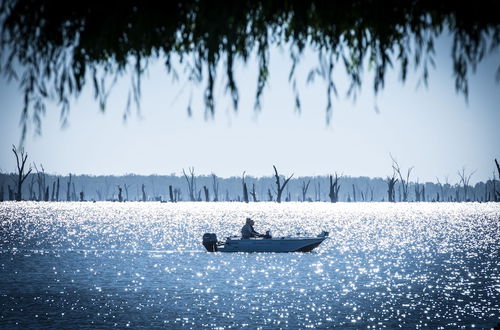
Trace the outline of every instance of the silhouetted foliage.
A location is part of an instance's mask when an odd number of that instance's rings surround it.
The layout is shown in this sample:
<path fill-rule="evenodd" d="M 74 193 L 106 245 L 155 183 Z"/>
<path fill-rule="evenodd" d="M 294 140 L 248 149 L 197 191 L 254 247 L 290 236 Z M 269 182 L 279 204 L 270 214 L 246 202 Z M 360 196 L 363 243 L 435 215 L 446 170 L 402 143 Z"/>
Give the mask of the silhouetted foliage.
<path fill-rule="evenodd" d="M 275 45 L 288 48 L 292 62 L 289 77 L 295 97 L 296 107 L 300 109 L 300 100 L 296 85 L 295 69 L 305 49 L 309 48 L 318 55 L 318 67 L 311 70 L 308 81 L 319 77 L 326 82 L 327 122 L 332 111 L 332 98 L 337 92 L 332 73 L 336 65 L 344 66 L 351 84 L 346 94 L 355 97 L 362 84 L 362 74 L 366 65 L 375 71 L 373 86 L 376 93 L 383 88 L 386 70 L 397 62 L 403 82 L 410 67 L 415 67 L 426 84 L 433 63 L 435 39 L 444 32 L 449 31 L 453 40 L 451 52 L 456 90 L 468 96 L 468 75 L 487 54 L 498 50 L 500 42 L 500 2 L 495 0 L 478 1 L 473 4 L 457 1 L 397 1 L 369 2 L 358 0 L 343 1 L 299 0 L 276 1 L 248 0 L 225 2 L 191 0 L 152 2 L 122 1 L 108 5 L 100 2 L 13 0 L 2 0 L 0 4 L 0 33 L 1 73 L 8 77 L 19 77 L 19 84 L 25 95 L 22 116 L 24 137 L 29 117 L 33 118 L 39 130 L 41 117 L 45 111 L 47 99 L 55 99 L 61 106 L 62 119 L 66 119 L 71 98 L 78 96 L 90 79 L 100 107 L 104 110 L 107 98 L 116 78 L 131 70 L 134 74 L 125 114 L 129 112 L 131 102 L 139 103 L 141 91 L 141 77 L 153 59 L 162 59 L 171 77 L 178 77 L 172 62 L 178 56 L 189 75 L 188 80 L 206 83 L 204 99 L 207 113 L 213 114 L 215 109 L 214 85 L 220 70 L 219 64 L 223 64 L 227 90 L 236 110 L 239 102 L 239 94 L 233 68 L 238 61 L 245 62 L 255 53 L 258 61 L 258 76 L 256 84 L 255 108 L 260 109 L 261 97 L 269 75 L 270 47 Z"/>

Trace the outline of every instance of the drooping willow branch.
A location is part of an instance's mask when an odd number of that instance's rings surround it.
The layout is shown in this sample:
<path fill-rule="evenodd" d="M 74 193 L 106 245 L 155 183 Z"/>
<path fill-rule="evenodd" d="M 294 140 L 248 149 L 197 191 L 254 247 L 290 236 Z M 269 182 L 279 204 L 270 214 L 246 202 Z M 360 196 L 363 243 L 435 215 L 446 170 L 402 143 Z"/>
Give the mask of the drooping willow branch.
<path fill-rule="evenodd" d="M 360 88 L 365 65 L 374 72 L 373 88 L 376 93 L 384 88 L 386 70 L 398 62 L 402 82 L 406 79 L 409 68 L 413 67 L 421 72 L 423 83 L 427 82 L 433 61 L 435 38 L 447 30 L 454 40 L 451 51 L 456 91 L 468 97 L 468 76 L 487 54 L 498 51 L 500 40 L 500 1 L 480 1 L 470 5 L 454 2 L 425 1 L 421 0 L 372 2 L 358 0 L 344 1 L 281 1 L 247 0 L 226 2 L 203 0 L 164 1 L 160 3 L 121 1 L 117 3 L 19 0 L 0 0 L 0 73 L 17 81 L 24 94 L 24 105 L 22 110 L 23 138 L 26 133 L 27 123 L 31 118 L 39 130 L 47 100 L 55 100 L 60 104 L 63 123 L 67 118 L 71 100 L 79 96 L 85 84 L 93 84 L 95 97 L 103 111 L 111 89 L 117 78 L 130 71 L 133 75 L 125 113 L 126 117 L 133 101 L 139 107 L 142 75 L 152 59 L 163 59 L 169 75 L 178 76 L 172 64 L 172 56 L 177 54 L 188 73 L 188 80 L 205 83 L 204 101 L 207 113 L 213 115 L 216 108 L 214 89 L 216 77 L 221 74 L 226 75 L 226 89 L 236 110 L 239 103 L 239 93 L 234 72 L 235 63 L 246 62 L 254 53 L 257 57 L 258 73 L 256 84 L 255 109 L 261 109 L 261 99 L 269 76 L 270 48 L 277 45 L 289 47 L 292 63 L 289 78 L 295 98 L 295 108 L 300 111 L 301 105 L 295 75 L 296 67 L 306 47 L 318 54 L 318 65 L 310 73 L 307 80 L 312 83 L 317 76 L 326 82 L 326 122 L 330 117 L 337 89 L 332 76 L 334 68 L 339 65 L 343 66 L 350 80 L 348 95 L 355 98 Z M 224 65 L 223 73 L 218 72 L 219 63 Z M 500 79 L 500 66 L 496 78 Z"/>

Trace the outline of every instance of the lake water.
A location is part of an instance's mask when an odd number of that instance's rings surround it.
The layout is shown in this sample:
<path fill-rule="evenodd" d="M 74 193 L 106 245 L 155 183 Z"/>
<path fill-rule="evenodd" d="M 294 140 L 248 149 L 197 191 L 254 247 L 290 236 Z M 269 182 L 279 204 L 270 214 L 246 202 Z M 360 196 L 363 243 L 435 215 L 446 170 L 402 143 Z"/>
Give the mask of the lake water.
<path fill-rule="evenodd" d="M 500 320 L 500 203 L 281 203 L 68 203 L 0 202 L 0 328 L 80 327 L 185 328 L 332 328 L 480 328 L 493 328 Z M 201 244 L 201 235 L 206 232 L 214 232 L 221 238 L 239 233 L 246 217 L 253 217 L 257 231 L 271 230 L 274 236 L 293 235 L 299 232 L 317 235 L 324 229 L 332 236 L 311 253 L 274 254 L 270 253 L 243 254 L 207 253 Z"/>

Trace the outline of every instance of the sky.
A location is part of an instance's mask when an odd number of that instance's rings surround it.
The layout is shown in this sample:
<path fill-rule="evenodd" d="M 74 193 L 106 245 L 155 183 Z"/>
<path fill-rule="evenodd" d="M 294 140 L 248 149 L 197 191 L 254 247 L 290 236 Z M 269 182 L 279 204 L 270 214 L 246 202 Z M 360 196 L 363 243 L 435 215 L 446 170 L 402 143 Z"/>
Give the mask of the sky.
<path fill-rule="evenodd" d="M 469 78 L 469 101 L 455 92 L 450 51 L 450 40 L 445 36 L 438 39 L 435 58 L 436 66 L 431 72 L 428 86 L 418 85 L 420 74 L 411 72 L 405 84 L 400 83 L 398 69 L 388 71 L 384 91 L 374 96 L 372 72 L 365 72 L 363 88 L 356 101 L 345 97 L 349 81 L 340 68 L 335 71 L 334 79 L 340 94 L 334 101 L 330 125 L 325 121 L 326 85 L 318 79 L 312 84 L 306 84 L 308 72 L 317 65 L 317 55 L 310 51 L 304 53 L 297 72 L 298 89 L 301 96 L 302 109 L 300 113 L 294 110 L 294 98 L 288 78 L 291 62 L 287 48 L 271 49 L 270 77 L 262 99 L 262 109 L 256 112 L 253 108 L 257 77 L 257 65 L 255 59 L 236 65 L 236 76 L 240 97 L 240 105 L 237 111 L 233 111 L 229 97 L 224 90 L 224 76 L 220 69 L 215 92 L 216 100 L 216 116 L 207 118 L 203 102 L 204 86 L 188 83 L 181 67 L 177 66 L 179 81 L 173 81 L 160 61 L 153 62 L 142 81 L 141 107 L 124 122 L 123 115 L 130 85 L 130 76 L 122 77 L 112 91 L 104 114 L 100 111 L 90 83 L 71 105 L 68 125 L 62 128 L 58 104 L 50 103 L 43 119 L 41 136 L 31 125 L 24 145 L 31 163 L 42 164 L 47 173 L 65 174 L 182 174 L 182 168 L 194 167 L 197 174 L 216 174 L 223 177 L 240 176 L 244 171 L 250 176 L 268 176 L 273 174 L 272 164 L 282 173 L 296 177 L 336 173 L 351 176 L 385 177 L 392 174 L 390 154 L 396 159 L 404 170 L 413 165 L 412 181 L 424 182 L 449 179 L 450 184 L 458 182 L 458 170 L 475 171 L 470 183 L 487 180 L 493 176 L 495 157 L 500 159 L 500 85 L 495 82 L 495 71 L 500 63 L 498 54 L 488 56 Z M 23 97 L 15 82 L 8 82 L 0 76 L 0 171 L 9 172 L 16 170 L 11 145 L 19 143 L 21 134 L 20 118 Z M 193 115 L 188 116 L 187 107 L 191 98 Z"/>

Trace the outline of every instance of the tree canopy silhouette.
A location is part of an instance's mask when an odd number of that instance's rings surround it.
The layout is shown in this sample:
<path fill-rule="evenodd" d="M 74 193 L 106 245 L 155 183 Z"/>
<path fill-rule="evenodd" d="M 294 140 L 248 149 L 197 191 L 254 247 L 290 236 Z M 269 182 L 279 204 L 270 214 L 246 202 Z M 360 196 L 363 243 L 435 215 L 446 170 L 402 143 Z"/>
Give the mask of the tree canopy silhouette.
<path fill-rule="evenodd" d="M 256 83 L 255 108 L 259 110 L 262 93 L 268 78 L 270 47 L 276 45 L 287 47 L 292 61 L 289 78 L 295 97 L 296 106 L 300 109 L 300 101 L 295 78 L 295 69 L 305 48 L 309 48 L 318 54 L 318 66 L 309 73 L 308 81 L 320 77 L 326 82 L 326 117 L 328 122 L 332 107 L 332 99 L 337 93 L 332 74 L 335 65 L 344 66 L 350 81 L 349 96 L 355 97 L 362 84 L 362 74 L 366 65 L 375 72 L 373 86 L 376 93 L 383 87 L 386 70 L 397 60 L 403 83 L 409 68 L 414 67 L 426 82 L 429 75 L 429 66 L 433 65 L 434 41 L 443 31 L 449 31 L 453 40 L 451 53 L 456 91 L 468 96 L 468 75 L 487 54 L 498 50 L 500 41 L 500 2 L 495 0 L 474 2 L 415 0 L 368 1 L 354 0 L 345 1 L 253 0 L 229 1 L 192 0 L 153 2 L 129 1 L 112 1 L 108 2 L 84 1 L 0 0 L 0 71 L 4 76 L 17 78 L 24 95 L 24 106 L 22 111 L 23 137 L 26 132 L 26 123 L 30 118 L 39 124 L 48 99 L 55 99 L 61 106 L 61 115 L 64 120 L 69 110 L 70 99 L 78 96 L 87 82 L 93 85 L 96 98 L 103 111 L 112 82 L 130 69 L 134 74 L 125 114 L 129 111 L 131 102 L 139 103 L 141 75 L 152 60 L 159 58 L 164 61 L 169 74 L 176 76 L 172 63 L 172 55 L 178 55 L 189 74 L 188 79 L 205 83 L 204 101 L 208 115 L 215 112 L 214 84 L 219 64 L 223 64 L 226 86 L 235 109 L 238 109 L 239 94 L 233 68 L 237 61 L 245 62 L 255 53 L 258 60 L 258 77 Z"/>

